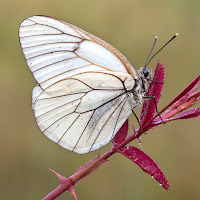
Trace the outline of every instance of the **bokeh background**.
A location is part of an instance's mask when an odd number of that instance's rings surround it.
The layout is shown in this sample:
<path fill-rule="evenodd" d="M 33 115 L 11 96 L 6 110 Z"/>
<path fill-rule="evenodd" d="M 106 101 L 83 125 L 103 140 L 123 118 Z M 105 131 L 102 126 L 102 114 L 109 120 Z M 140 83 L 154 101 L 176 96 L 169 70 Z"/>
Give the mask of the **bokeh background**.
<path fill-rule="evenodd" d="M 31 91 L 36 83 L 27 67 L 19 45 L 18 36 L 18 29 L 22 20 L 32 15 L 47 15 L 62 19 L 78 26 L 104 39 L 121 51 L 137 69 L 143 65 L 156 35 L 160 38 L 156 45 L 156 50 L 169 39 L 174 33 L 179 32 L 180 36 L 160 53 L 150 64 L 149 68 L 155 69 L 157 60 L 161 60 L 165 66 L 166 76 L 162 97 L 159 105 L 159 109 L 166 105 L 171 99 L 199 74 L 200 64 L 199 50 L 200 46 L 200 0 L 170 0 L 166 1 L 156 0 L 61 0 L 54 1 L 46 0 L 20 0 L 16 1 L 6 0 L 0 0 L 0 7 L 0 130 L 0 199 L 11 200 L 9 199 L 32 200 L 41 199 L 60 184 L 55 175 L 48 168 L 54 169 L 66 177 L 71 175 L 83 164 L 98 154 L 102 154 L 112 146 L 110 144 L 100 150 L 84 155 L 79 155 L 68 151 L 53 143 L 41 133 L 35 122 L 31 106 Z M 164 172 L 170 184 L 170 193 L 166 192 L 155 180 L 126 158 L 119 155 L 113 156 L 93 174 L 80 182 L 75 187 L 79 200 L 99 199 L 113 199 L 117 200 L 126 199 L 148 200 L 155 199 L 169 200 L 174 199 L 178 200 L 199 199 L 200 195 L 200 144 L 199 118 L 194 120 L 176 121 L 159 127 L 142 137 L 142 145 L 141 149 L 153 158 Z M 68 191 L 57 199 L 75 199 Z M 131 122 L 137 126 L 135 119 L 130 117 Z M 138 146 L 138 141 L 133 141 L 132 145 Z M 140 108 L 136 112 L 140 114 Z"/>

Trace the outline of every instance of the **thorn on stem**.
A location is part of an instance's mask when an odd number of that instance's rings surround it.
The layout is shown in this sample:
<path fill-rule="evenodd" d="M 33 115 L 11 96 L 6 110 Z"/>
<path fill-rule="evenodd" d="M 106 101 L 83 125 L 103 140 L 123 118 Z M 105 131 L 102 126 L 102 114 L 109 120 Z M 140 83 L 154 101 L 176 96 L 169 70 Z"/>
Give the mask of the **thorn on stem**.
<path fill-rule="evenodd" d="M 61 182 L 61 184 L 65 182 L 64 181 L 67 179 L 65 177 L 61 175 L 57 172 L 51 169 L 48 169 L 51 171 L 58 177 Z"/>
<path fill-rule="evenodd" d="M 75 200 L 77 200 L 77 198 L 74 188 L 71 186 L 68 190 L 70 191 L 73 196 L 74 196 Z"/>

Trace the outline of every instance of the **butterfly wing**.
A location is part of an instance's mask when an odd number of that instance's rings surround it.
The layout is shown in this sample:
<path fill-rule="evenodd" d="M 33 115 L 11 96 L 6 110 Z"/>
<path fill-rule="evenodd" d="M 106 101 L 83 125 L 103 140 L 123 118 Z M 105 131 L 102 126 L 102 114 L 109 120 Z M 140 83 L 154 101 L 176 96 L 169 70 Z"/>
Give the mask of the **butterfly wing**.
<path fill-rule="evenodd" d="M 27 64 L 34 77 L 43 90 L 54 83 L 65 78 L 81 72 L 103 70 L 127 72 L 131 74 L 134 77 L 136 73 L 131 65 L 123 55 L 108 43 L 93 35 L 75 26 L 63 21 L 54 18 L 43 16 L 33 16 L 24 20 L 21 24 L 19 30 L 19 34 L 20 42 L 24 56 L 25 56 Z"/>
<path fill-rule="evenodd" d="M 127 95 L 124 81 L 128 78 L 133 86 L 133 77 L 137 78 L 136 73 L 131 65 L 122 54 L 108 43 L 93 35 L 75 26 L 63 21 L 54 18 L 42 16 L 33 16 L 26 19 L 21 23 L 19 31 L 20 42 L 27 64 L 38 84 L 33 90 L 33 108 L 38 125 L 43 133 L 49 138 L 56 143 L 67 149 L 80 153 L 85 153 L 97 149 L 106 144 L 112 139 L 129 115 L 131 109 L 134 105 L 134 100 L 130 99 L 132 94 Z"/>
<path fill-rule="evenodd" d="M 132 97 L 131 94 L 127 94 L 124 88 L 124 83 L 128 78 L 132 78 L 129 74 L 120 72 L 121 73 L 113 72 L 86 72 L 81 74 L 75 75 L 52 85 L 44 91 L 38 86 L 34 87 L 35 93 L 41 93 L 37 98 L 33 100 L 33 107 L 37 123 L 43 133 L 50 139 L 66 149 L 74 151 L 80 154 L 95 150 L 108 143 L 114 136 L 127 118 L 131 113 L 132 106 L 129 101 Z M 133 105 L 135 101 L 131 101 Z"/>

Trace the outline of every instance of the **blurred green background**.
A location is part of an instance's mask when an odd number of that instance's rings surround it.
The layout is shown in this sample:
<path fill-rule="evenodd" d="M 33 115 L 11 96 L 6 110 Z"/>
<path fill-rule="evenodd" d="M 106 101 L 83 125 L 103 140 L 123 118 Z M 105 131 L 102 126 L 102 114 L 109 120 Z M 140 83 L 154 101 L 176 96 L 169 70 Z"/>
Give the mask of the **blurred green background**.
<path fill-rule="evenodd" d="M 100 150 L 84 155 L 79 155 L 68 151 L 53 143 L 42 134 L 36 124 L 31 107 L 31 92 L 36 83 L 27 67 L 19 45 L 18 36 L 18 29 L 22 20 L 32 15 L 47 15 L 62 19 L 78 26 L 106 40 L 120 50 L 137 69 L 143 65 L 156 35 L 158 36 L 157 49 L 169 39 L 174 33 L 179 32 L 180 36 L 166 48 L 150 63 L 149 68 L 155 69 L 157 60 L 161 60 L 165 66 L 166 74 L 165 82 L 159 109 L 166 105 L 171 99 L 199 74 L 200 64 L 199 50 L 200 46 L 200 0 L 170 0 L 166 1 L 158 0 L 137 0 L 59 0 L 55 1 L 43 0 L 20 0 L 16 1 L 6 0 L 0 0 L 0 56 L 1 60 L 0 81 L 0 125 L 1 129 L 0 150 L 0 199 L 11 200 L 9 199 L 32 200 L 41 199 L 60 184 L 55 175 L 49 169 L 53 169 L 67 177 L 71 175 L 83 164 L 98 154 L 102 154 L 112 146 L 110 144 Z M 199 118 L 194 120 L 176 121 L 159 127 L 142 137 L 142 150 L 154 159 L 166 175 L 171 188 L 168 194 L 155 180 L 126 158 L 119 155 L 113 156 L 93 174 L 80 182 L 75 187 L 79 200 L 93 199 L 97 200 L 108 199 L 113 199 L 117 200 L 126 199 L 148 200 L 155 199 L 169 200 L 173 199 L 180 200 L 186 200 L 191 199 L 196 200 L 200 198 L 200 144 Z M 70 192 L 62 194 L 58 199 L 74 199 Z M 130 116 L 131 122 L 138 126 L 134 118 Z M 138 140 L 131 143 L 138 147 Z M 141 109 L 137 109 L 138 115 Z"/>

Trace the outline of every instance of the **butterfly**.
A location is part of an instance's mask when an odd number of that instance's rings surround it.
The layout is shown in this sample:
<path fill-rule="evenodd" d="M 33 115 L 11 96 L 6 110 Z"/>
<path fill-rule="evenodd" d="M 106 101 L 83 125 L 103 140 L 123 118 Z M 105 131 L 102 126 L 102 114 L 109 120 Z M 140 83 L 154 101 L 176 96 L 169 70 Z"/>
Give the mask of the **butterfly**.
<path fill-rule="evenodd" d="M 19 35 L 21 47 L 27 64 L 37 83 L 32 92 L 32 106 L 35 116 L 36 121 L 41 131 L 51 140 L 64 148 L 80 154 L 87 153 L 97 149 L 109 143 L 132 112 L 132 110 L 142 104 L 147 88 L 147 81 L 151 79 L 151 71 L 144 67 L 137 71 L 133 67 L 127 59 L 115 48 L 103 40 L 71 24 L 55 18 L 44 16 L 31 16 L 22 22 L 19 29 Z"/>

